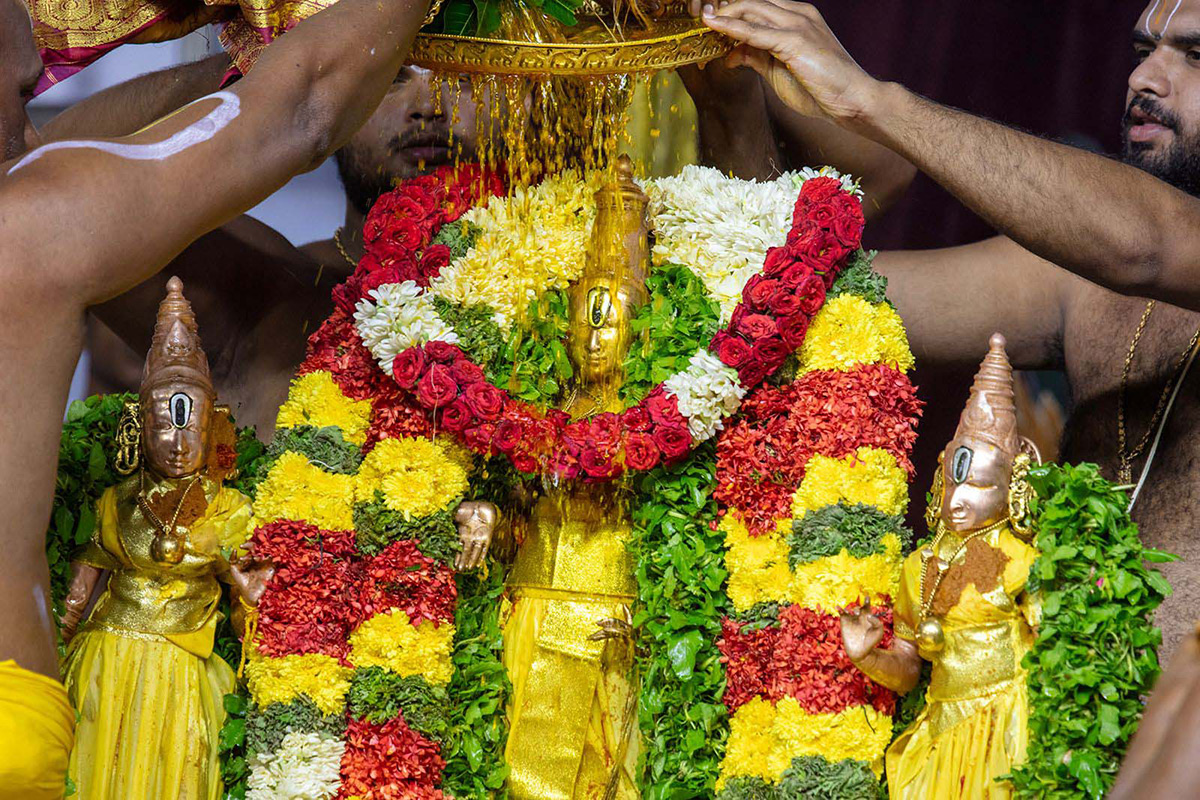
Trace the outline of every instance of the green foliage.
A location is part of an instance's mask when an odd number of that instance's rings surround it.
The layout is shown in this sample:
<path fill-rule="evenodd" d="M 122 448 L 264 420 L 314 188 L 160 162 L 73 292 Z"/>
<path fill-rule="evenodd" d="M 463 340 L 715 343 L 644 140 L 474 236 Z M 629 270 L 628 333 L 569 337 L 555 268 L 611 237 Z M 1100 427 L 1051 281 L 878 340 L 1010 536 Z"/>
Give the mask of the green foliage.
<path fill-rule="evenodd" d="M 504 783 L 509 771 L 503 756 L 507 735 L 506 703 L 512 688 L 500 657 L 503 649 L 499 616 L 505 574 L 498 563 L 489 561 L 486 568 L 456 575 L 459 599 L 455 616 L 455 637 L 452 658 L 454 673 L 447 689 L 457 740 L 441 751 L 446 765 L 441 789 L 446 795 L 461 800 L 504 800 L 509 796 Z"/>
<path fill-rule="evenodd" d="M 827 506 L 811 511 L 793 522 L 793 531 L 789 538 L 789 564 L 794 569 L 801 564 L 836 555 L 844 549 L 852 556 L 861 558 L 884 552 L 883 538 L 888 534 L 895 534 L 899 539 L 902 552 L 907 552 L 913 533 L 904 525 L 902 516 L 885 514 L 873 506 L 840 502 L 835 505 Z"/>
<path fill-rule="evenodd" d="M 393 542 L 412 539 L 416 541 L 419 550 L 424 555 L 450 565 L 461 550 L 461 545 L 450 507 L 425 517 L 409 519 L 402 513 L 387 508 L 384 504 L 382 492 L 377 489 L 374 501 L 356 503 L 353 508 L 353 518 L 358 549 L 365 555 L 373 557 Z"/>
<path fill-rule="evenodd" d="M 309 461 L 330 473 L 352 475 L 356 473 L 363 459 L 362 453 L 359 447 L 344 440 L 341 429 L 333 426 L 319 427 L 305 426 L 277 429 L 266 451 L 266 456 L 272 463 L 286 452 L 293 451 L 304 455 Z M 262 471 L 264 475 L 270 466 Z"/>
<path fill-rule="evenodd" d="M 573 375 L 573 370 L 563 340 L 569 328 L 568 301 L 566 293 L 560 290 L 552 290 L 531 301 L 525 321 L 514 325 L 498 357 L 485 371 L 489 380 L 497 386 L 508 390 L 511 395 L 544 408 L 556 404 Z"/>
<path fill-rule="evenodd" d="M 441 319 L 452 327 L 458 338 L 458 345 L 471 360 L 487 372 L 500 359 L 505 343 L 505 336 L 494 320 L 494 310 L 488 306 L 483 304 L 468 306 L 455 305 L 441 297 L 433 296 L 432 301 Z"/>
<path fill-rule="evenodd" d="M 873 270 L 872 263 L 878 251 L 866 252 L 859 248 L 851 257 L 846 267 L 839 275 L 827 294 L 827 300 L 845 294 L 857 295 L 871 303 L 880 303 L 886 301 L 887 278 Z"/>
<path fill-rule="evenodd" d="M 1127 496 L 1101 477 L 1095 464 L 1074 466 L 1041 465 L 1029 473 L 1037 495 L 1032 506 L 1039 557 L 1031 569 L 1028 591 L 1041 593 L 1043 617 L 1035 644 L 1022 663 L 1029 672 L 1030 736 L 1027 762 L 1011 775 L 1016 798 L 1101 798 L 1114 782 L 1123 754 L 1142 714 L 1140 698 L 1149 692 L 1160 670 L 1156 651 L 1162 635 L 1152 624 L 1153 613 L 1172 589 L 1160 573 L 1144 563 L 1173 561 L 1175 557 L 1143 546 L 1126 510 Z"/>
<path fill-rule="evenodd" d="M 657 268 L 648 276 L 647 283 L 650 300 L 638 309 L 632 321 L 632 331 L 641 345 L 632 347 L 625 363 L 626 380 L 620 391 L 622 399 L 631 405 L 641 400 L 657 385 L 675 373 L 685 369 L 692 354 L 713 337 L 719 327 L 719 306 L 710 299 L 701 280 L 687 267 L 667 263 Z"/>
<path fill-rule="evenodd" d="M 265 477 L 274 459 L 267 455 L 267 449 L 257 438 L 255 428 L 251 426 L 237 429 L 237 439 L 235 447 L 237 452 L 236 473 L 227 484 L 253 499 L 256 495 L 256 488 L 260 480 Z"/>
<path fill-rule="evenodd" d="M 884 800 L 885 796 L 874 774 L 867 763 L 849 759 L 833 762 L 818 756 L 802 756 L 794 759 L 776 784 L 769 783 L 758 777 L 740 777 L 731 779 L 717 796 L 717 800 Z"/>
<path fill-rule="evenodd" d="M 231 702 L 239 704 L 244 721 L 245 757 L 252 758 L 259 753 L 277 751 L 287 734 L 294 731 L 325 734 L 339 739 L 345 731 L 346 721 L 343 714 L 323 715 L 310 698 L 302 696 L 286 703 L 273 703 L 263 708 L 251 707 L 247 698 L 232 694 L 226 696 L 226 707 L 228 711 Z"/>
<path fill-rule="evenodd" d="M 722 700 L 726 679 L 716 644 L 721 632 L 721 618 L 732 611 L 724 591 L 727 575 L 723 561 L 723 535 L 714 529 L 718 505 L 711 495 L 715 482 L 715 446 L 711 441 L 698 447 L 690 458 L 670 467 L 660 467 L 632 478 L 636 498 L 631 510 L 634 526 L 633 550 L 639 591 L 634 618 L 639 640 L 638 668 L 642 683 L 639 705 L 639 722 L 642 739 L 639 778 L 642 797 L 651 800 L 712 797 L 728 733 L 728 715 Z"/>
<path fill-rule="evenodd" d="M 460 221 L 442 226 L 433 238 L 432 243 L 445 245 L 449 248 L 451 261 L 464 257 L 474 245 L 482 231 L 480 226 L 464 221 Z"/>
<path fill-rule="evenodd" d="M 51 596 L 56 614 L 61 614 L 70 579 L 70 563 L 74 551 L 89 540 L 96 526 L 95 505 L 103 491 L 121 480 L 112 468 L 111 457 L 115 452 L 115 437 L 122 409 L 126 401 L 138 399 L 135 394 L 112 394 L 74 401 L 68 408 L 60 442 L 58 467 L 52 513 L 46 535 L 46 553 L 51 575 Z"/>
<path fill-rule="evenodd" d="M 351 680 L 347 701 L 350 715 L 375 724 L 383 724 L 402 713 L 405 721 L 413 730 L 445 747 L 452 742 L 453 733 L 448 693 L 445 688 L 435 686 L 419 675 L 402 676 L 381 667 L 374 666 L 355 670 Z"/>
<path fill-rule="evenodd" d="M 470 486 L 465 499 L 491 502 L 502 509 L 510 505 L 526 479 L 512 465 L 508 457 L 501 455 L 487 457 L 476 455 L 474 468 L 472 472 Z"/>
<path fill-rule="evenodd" d="M 219 733 L 218 741 L 221 775 L 224 786 L 223 800 L 245 800 L 248 789 L 249 767 L 247 763 L 247 717 L 249 701 L 243 694 L 231 693 L 223 696 L 223 703 L 226 714 L 226 719 Z"/>
<path fill-rule="evenodd" d="M 764 628 L 778 626 L 780 613 L 782 609 L 782 604 L 775 602 L 760 602 L 745 611 L 734 611 L 729 615 L 731 619 L 744 623 L 743 631 L 760 630 Z"/>

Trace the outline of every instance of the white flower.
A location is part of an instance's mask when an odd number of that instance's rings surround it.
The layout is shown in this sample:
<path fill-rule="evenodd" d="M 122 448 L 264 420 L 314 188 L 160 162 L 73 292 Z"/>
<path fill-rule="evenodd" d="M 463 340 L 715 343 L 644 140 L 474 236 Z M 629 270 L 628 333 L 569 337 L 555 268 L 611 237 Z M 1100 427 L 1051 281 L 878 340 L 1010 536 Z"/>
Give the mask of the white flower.
<path fill-rule="evenodd" d="M 785 243 L 797 194 L 797 173 L 787 173 L 769 182 L 747 181 L 729 177 L 712 168 L 687 166 L 676 176 L 647 181 L 646 190 L 651 199 L 649 212 L 656 237 L 653 255 L 656 264 L 675 263 L 689 267 L 700 277 L 710 295 L 721 307 L 722 321 L 727 321 L 740 299 L 742 289 L 749 278 L 760 271 L 768 249 Z"/>
<path fill-rule="evenodd" d="M 805 181 L 819 177 L 830 177 L 838 179 L 841 183 L 844 190 L 862 199 L 863 195 L 858 181 L 848 175 L 843 175 L 832 167 L 827 166 L 817 169 L 807 167 L 803 168 L 792 177 L 797 190 L 801 187 Z"/>
<path fill-rule="evenodd" d="M 384 284 L 368 293 L 370 299 L 364 298 L 358 302 L 354 316 L 356 328 L 364 344 L 372 353 L 384 371 L 390 375 L 395 356 L 407 349 L 432 341 L 457 342 L 457 335 L 439 316 L 429 295 L 412 280 L 396 284 Z"/>
<path fill-rule="evenodd" d="M 340 786 L 340 766 L 346 744 L 338 739 L 315 733 L 294 731 L 285 735 L 279 748 L 271 753 L 257 753 L 250 763 L 247 800 L 327 800 L 335 796 Z"/>
<path fill-rule="evenodd" d="M 727 366 L 704 348 L 700 348 L 691 357 L 687 368 L 664 381 L 665 392 L 676 397 L 679 411 L 688 419 L 688 427 L 694 443 L 698 444 L 712 437 L 719 430 L 723 429 L 723 420 L 737 412 L 745 392 L 739 380 L 737 371 Z"/>

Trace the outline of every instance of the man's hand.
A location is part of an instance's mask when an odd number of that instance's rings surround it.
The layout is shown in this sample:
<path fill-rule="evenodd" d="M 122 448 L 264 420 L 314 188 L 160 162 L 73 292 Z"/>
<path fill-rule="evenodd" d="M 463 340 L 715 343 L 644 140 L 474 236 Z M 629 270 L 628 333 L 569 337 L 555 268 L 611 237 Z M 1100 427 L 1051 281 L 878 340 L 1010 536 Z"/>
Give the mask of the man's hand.
<path fill-rule="evenodd" d="M 459 505 L 454 518 L 457 525 L 462 549 L 455 559 L 455 569 L 461 572 L 481 566 L 490 546 L 496 525 L 499 519 L 499 512 L 495 505 L 489 502 L 477 501 L 466 501 Z"/>
<path fill-rule="evenodd" d="M 716 9 L 706 4 L 701 18 L 708 26 L 736 40 L 739 44 L 726 60 L 728 66 L 747 65 L 758 71 L 784 103 L 796 111 L 807 116 L 826 118 L 838 123 L 851 122 L 867 113 L 881 84 L 864 71 L 845 50 L 813 5 L 782 0 L 735 0 Z"/>
<path fill-rule="evenodd" d="M 882 622 L 870 610 L 869 605 L 853 612 L 845 613 L 840 615 L 841 631 L 844 648 L 849 658 L 857 664 L 877 647 L 885 632 Z"/>

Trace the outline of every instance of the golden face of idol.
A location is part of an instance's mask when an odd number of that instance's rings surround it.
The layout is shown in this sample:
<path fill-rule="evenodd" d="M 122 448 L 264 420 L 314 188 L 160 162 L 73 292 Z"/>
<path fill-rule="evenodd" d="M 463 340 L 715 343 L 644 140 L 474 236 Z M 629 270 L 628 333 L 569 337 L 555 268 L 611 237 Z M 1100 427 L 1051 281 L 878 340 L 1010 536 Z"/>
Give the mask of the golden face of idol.
<path fill-rule="evenodd" d="M 638 301 L 635 288 L 604 278 L 589 280 L 585 278 L 572 287 L 570 294 L 570 325 L 568 353 L 580 381 L 585 384 L 603 383 L 619 375 L 629 348 L 632 334 L 631 319 Z"/>
<path fill-rule="evenodd" d="M 147 465 L 155 473 L 166 478 L 181 478 L 197 473 L 205 463 L 207 454 L 213 401 L 206 391 L 191 385 L 181 383 L 156 387 L 140 399 L 143 425 L 143 451 Z"/>
<path fill-rule="evenodd" d="M 957 532 L 967 532 L 980 529 L 1000 521 L 1007 515 L 1013 456 L 985 441 L 971 436 L 959 436 L 948 444 L 943 455 L 943 476 L 942 519 L 948 529 Z"/>

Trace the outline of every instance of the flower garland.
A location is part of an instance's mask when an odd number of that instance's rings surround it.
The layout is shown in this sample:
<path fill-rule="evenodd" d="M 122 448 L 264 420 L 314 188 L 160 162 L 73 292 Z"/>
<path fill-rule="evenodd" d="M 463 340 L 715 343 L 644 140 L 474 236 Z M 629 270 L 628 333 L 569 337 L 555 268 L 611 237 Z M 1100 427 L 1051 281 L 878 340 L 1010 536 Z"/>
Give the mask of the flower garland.
<path fill-rule="evenodd" d="M 696 444 L 712 436 L 738 408 L 745 392 L 779 369 L 791 353 L 803 344 L 812 315 L 823 305 L 826 292 L 859 244 L 864 223 L 860 201 L 834 177 L 816 177 L 803 184 L 793 210 L 791 229 L 784 244 L 767 251 L 762 271 L 747 283 L 726 327 L 689 357 L 687 366 L 655 388 L 644 400 L 618 415 L 606 414 L 589 421 L 570 421 L 563 413 L 541 411 L 514 398 L 487 379 L 483 369 L 453 343 L 458 339 L 451 326 L 431 321 L 428 295 L 414 278 L 390 285 L 376 259 L 363 258 L 356 275 L 362 295 L 355 305 L 356 327 L 378 363 L 442 428 L 458 435 L 467 447 L 480 454 L 505 454 L 522 473 L 548 472 L 562 478 L 610 479 L 627 470 L 643 470 L 681 458 Z M 536 189 L 521 197 L 519 205 L 535 216 L 492 253 L 478 245 L 448 269 L 482 278 L 476 263 L 511 271 L 514 252 L 540 264 L 534 250 L 556 253 L 553 234 L 535 242 L 537 208 L 545 206 Z M 439 224 L 456 219 L 447 213 L 405 217 L 406 240 L 416 248 L 433 239 Z M 566 207 L 566 223 L 576 237 L 583 237 L 588 221 L 579 197 Z M 507 221 L 514 200 L 489 202 L 492 217 Z M 548 270 L 535 266 L 536 278 L 557 285 Z M 434 277 L 431 291 L 458 279 Z M 554 182 L 544 195 L 558 197 L 562 184 Z M 562 281 L 564 257 L 552 256 Z M 515 293 L 519 300 L 528 296 L 528 287 Z M 491 235 L 485 227 L 480 244 Z M 836 336 L 837 322 L 828 325 Z M 569 249 L 580 252 L 578 241 Z"/>
<path fill-rule="evenodd" d="M 727 506 L 718 526 L 724 538 L 727 591 L 734 611 L 723 620 L 718 646 L 727 675 L 723 700 L 729 712 L 729 736 L 716 785 L 721 800 L 761 797 L 819 796 L 842 800 L 877 796 L 884 751 L 890 742 L 897 698 L 853 666 L 842 647 L 838 612 L 869 602 L 885 623 L 885 643 L 891 639 L 890 604 L 897 591 L 901 562 L 912 537 L 901 523 L 913 468 L 909 459 L 921 406 L 905 373 L 913 364 L 901 323 L 882 295 L 882 279 L 870 272 L 870 256 L 859 252 L 829 290 L 829 298 L 814 316 L 798 352 L 794 383 L 763 387 L 746 396 L 739 418 L 718 437 L 716 497 Z M 774 294 L 768 278 L 746 284 L 746 297 Z"/>

